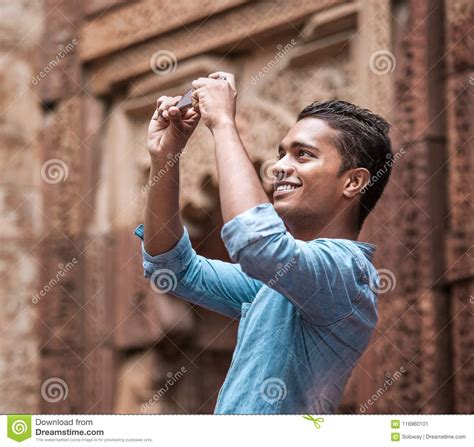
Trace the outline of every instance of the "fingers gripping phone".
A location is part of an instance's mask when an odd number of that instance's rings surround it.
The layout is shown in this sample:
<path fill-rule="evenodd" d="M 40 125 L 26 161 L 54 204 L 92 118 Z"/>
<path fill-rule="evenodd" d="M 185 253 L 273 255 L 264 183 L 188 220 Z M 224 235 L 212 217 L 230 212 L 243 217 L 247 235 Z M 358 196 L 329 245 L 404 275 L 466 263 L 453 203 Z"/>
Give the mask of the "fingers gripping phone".
<path fill-rule="evenodd" d="M 192 96 L 193 90 L 191 89 L 187 91 L 181 99 L 176 106 L 180 111 L 182 111 L 186 110 L 192 106 Z M 219 76 L 219 79 L 223 80 L 227 79 L 223 76 Z"/>

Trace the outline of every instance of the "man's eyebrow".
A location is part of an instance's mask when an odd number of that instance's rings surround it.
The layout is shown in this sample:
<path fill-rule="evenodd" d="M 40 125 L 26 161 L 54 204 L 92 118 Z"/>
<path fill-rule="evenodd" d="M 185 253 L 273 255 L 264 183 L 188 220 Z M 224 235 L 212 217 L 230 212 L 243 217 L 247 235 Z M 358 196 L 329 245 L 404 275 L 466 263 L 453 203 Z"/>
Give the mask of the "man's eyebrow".
<path fill-rule="evenodd" d="M 303 147 L 308 149 L 313 150 L 318 153 L 321 153 L 320 149 L 310 144 L 301 142 L 299 141 L 294 141 L 290 143 L 290 147 L 293 148 Z M 278 152 L 285 150 L 284 146 L 281 142 L 278 146 Z"/>

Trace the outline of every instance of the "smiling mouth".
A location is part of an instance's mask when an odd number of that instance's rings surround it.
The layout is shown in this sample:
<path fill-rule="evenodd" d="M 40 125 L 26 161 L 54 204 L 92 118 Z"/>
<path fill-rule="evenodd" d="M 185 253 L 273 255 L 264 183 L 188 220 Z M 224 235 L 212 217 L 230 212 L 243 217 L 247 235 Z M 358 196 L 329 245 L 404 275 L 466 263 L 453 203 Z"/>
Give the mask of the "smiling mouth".
<path fill-rule="evenodd" d="M 300 188 L 301 188 L 302 185 L 296 185 L 285 184 L 281 185 L 277 185 L 274 191 L 274 197 L 278 196 L 285 195 L 294 191 Z"/>

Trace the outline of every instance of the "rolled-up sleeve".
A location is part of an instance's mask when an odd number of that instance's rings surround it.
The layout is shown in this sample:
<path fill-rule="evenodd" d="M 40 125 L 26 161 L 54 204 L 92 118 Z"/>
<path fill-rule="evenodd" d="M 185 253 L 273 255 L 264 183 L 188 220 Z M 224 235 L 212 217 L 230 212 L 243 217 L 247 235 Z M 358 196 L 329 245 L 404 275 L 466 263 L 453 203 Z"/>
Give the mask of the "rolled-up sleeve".
<path fill-rule="evenodd" d="M 169 293 L 194 304 L 202 306 L 232 318 L 240 318 L 242 303 L 251 302 L 262 285 L 259 281 L 254 279 L 243 273 L 239 265 L 217 260 L 211 260 L 197 254 L 192 246 L 187 228 L 183 226 L 183 234 L 177 244 L 168 251 L 159 255 L 153 256 L 146 252 L 143 241 L 144 228 L 141 224 L 134 232 L 142 241 L 141 246 L 143 260 L 144 276 L 150 279 L 152 288 L 159 293 Z"/>
<path fill-rule="evenodd" d="M 293 303 L 305 319 L 317 324 L 330 324 L 352 313 L 354 300 L 359 296 L 361 289 L 359 280 L 362 276 L 361 261 L 348 241 L 325 239 L 317 239 L 307 242 L 295 239 L 287 230 L 282 220 L 276 212 L 272 204 L 265 203 L 252 208 L 237 216 L 225 224 L 222 230 L 222 237 L 231 259 L 240 264 L 242 271 L 269 287 L 278 291 Z"/>
<path fill-rule="evenodd" d="M 143 260 L 144 276 L 149 278 L 159 269 L 163 269 L 165 268 L 171 270 L 177 277 L 181 277 L 191 260 L 193 251 L 188 232 L 184 227 L 183 235 L 176 245 L 167 252 L 154 256 L 147 253 L 144 247 L 143 238 L 144 227 L 141 225 L 135 230 L 135 234 L 142 239 L 141 248 Z"/>

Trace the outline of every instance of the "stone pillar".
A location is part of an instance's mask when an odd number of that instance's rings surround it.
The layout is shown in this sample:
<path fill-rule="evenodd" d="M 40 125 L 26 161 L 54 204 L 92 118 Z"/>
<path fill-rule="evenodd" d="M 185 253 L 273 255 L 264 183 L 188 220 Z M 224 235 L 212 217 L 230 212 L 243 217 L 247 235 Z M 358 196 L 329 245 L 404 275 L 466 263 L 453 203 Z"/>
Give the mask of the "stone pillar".
<path fill-rule="evenodd" d="M 383 374 L 392 374 L 402 366 L 406 372 L 395 383 L 377 406 L 376 412 L 421 413 L 448 413 L 452 411 L 452 391 L 449 381 L 451 373 L 451 346 L 449 297 L 443 283 L 443 273 L 446 268 L 444 245 L 447 212 L 446 199 L 446 162 L 444 88 L 443 82 L 445 45 L 443 29 L 443 5 L 441 1 L 407 1 L 396 3 L 393 12 L 393 55 L 396 62 L 392 137 L 394 153 L 400 154 L 383 201 L 391 206 L 383 209 L 379 238 L 384 250 L 384 262 L 381 266 L 390 270 L 391 288 L 380 297 L 380 320 L 376 350 L 379 384 L 383 382 Z"/>
<path fill-rule="evenodd" d="M 41 338 L 41 381 L 43 388 L 40 411 L 47 413 L 91 413 L 110 412 L 112 407 L 113 357 L 107 337 L 110 332 L 107 322 L 110 315 L 106 310 L 107 273 L 105 259 L 110 252 L 110 241 L 99 231 L 94 231 L 95 195 L 100 176 L 99 168 L 101 157 L 96 136 L 104 117 L 103 104 L 88 94 L 82 79 L 82 68 L 77 55 L 83 14 L 80 3 L 60 0 L 46 0 L 44 5 L 46 26 L 40 45 L 42 62 L 47 68 L 38 80 L 38 92 L 45 106 L 44 127 L 42 146 L 44 214 L 43 212 L 44 234 L 40 248 L 43 283 L 55 281 L 54 286 L 39 303 L 39 330 Z"/>
<path fill-rule="evenodd" d="M 39 136 L 42 126 L 40 101 L 33 90 L 32 79 L 38 73 L 36 43 L 41 35 L 43 24 L 41 2 L 7 0 L 2 2 L 0 10 L 0 160 L 1 172 L 0 195 L 0 306 L 1 310 L 0 317 L 0 413 L 34 412 L 39 410 L 39 338 L 35 328 L 35 314 L 38 309 L 32 298 L 41 286 L 39 278 L 43 268 L 37 257 L 37 248 L 42 232 L 42 210 L 40 186 L 40 174 L 41 170 Z"/>
<path fill-rule="evenodd" d="M 474 348 L 474 231 L 473 201 L 474 151 L 472 139 L 473 132 L 474 60 L 474 39 L 472 23 L 474 18 L 474 8 L 472 2 L 464 0 L 445 1 L 446 15 L 445 28 L 448 48 L 446 77 L 447 93 L 446 99 L 447 107 L 446 111 L 448 126 L 448 175 L 450 179 L 448 191 L 449 209 L 449 219 L 447 249 L 448 269 L 446 273 L 445 283 L 449 290 L 451 298 L 450 307 L 452 318 L 452 328 L 453 374 L 452 378 L 456 399 L 454 403 L 454 412 L 470 414 L 474 411 L 473 395 L 474 391 L 474 359 L 472 355 Z"/>

